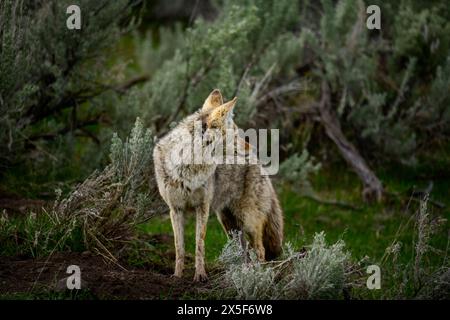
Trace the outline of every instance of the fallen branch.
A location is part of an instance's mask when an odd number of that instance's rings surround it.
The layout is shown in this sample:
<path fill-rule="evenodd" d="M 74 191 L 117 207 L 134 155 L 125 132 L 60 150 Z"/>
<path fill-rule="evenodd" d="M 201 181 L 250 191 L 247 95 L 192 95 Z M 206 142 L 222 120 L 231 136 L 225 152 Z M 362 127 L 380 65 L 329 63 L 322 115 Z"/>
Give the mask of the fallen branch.
<path fill-rule="evenodd" d="M 345 202 L 337 200 L 329 199 L 323 199 L 316 195 L 315 194 L 311 195 L 307 194 L 309 195 L 305 195 L 305 197 L 321 204 L 335 206 L 343 207 L 344 208 L 357 211 L 361 210 L 361 207 L 356 206 L 350 203 Z"/>
<path fill-rule="evenodd" d="M 360 154 L 354 145 L 346 137 L 341 128 L 338 117 L 332 109 L 331 106 L 331 94 L 329 86 L 325 79 L 322 82 L 321 94 L 321 98 L 320 102 L 316 104 L 316 108 L 318 109 L 321 123 L 324 127 L 327 135 L 336 145 L 340 153 L 358 176 L 363 183 L 364 188 L 363 193 L 363 197 L 365 201 L 370 201 L 375 200 L 381 202 L 384 190 L 381 182 L 375 174 L 370 168 L 364 158 Z"/>
<path fill-rule="evenodd" d="M 430 181 L 428 185 L 425 189 L 410 189 L 403 193 L 395 192 L 385 192 L 389 195 L 394 197 L 398 199 L 407 199 L 408 201 L 412 201 L 416 202 L 420 204 L 423 199 L 426 195 L 430 195 L 434 185 L 432 181 Z M 446 205 L 442 202 L 431 199 L 431 197 L 428 197 L 428 203 L 440 209 L 442 209 L 446 208 Z"/>

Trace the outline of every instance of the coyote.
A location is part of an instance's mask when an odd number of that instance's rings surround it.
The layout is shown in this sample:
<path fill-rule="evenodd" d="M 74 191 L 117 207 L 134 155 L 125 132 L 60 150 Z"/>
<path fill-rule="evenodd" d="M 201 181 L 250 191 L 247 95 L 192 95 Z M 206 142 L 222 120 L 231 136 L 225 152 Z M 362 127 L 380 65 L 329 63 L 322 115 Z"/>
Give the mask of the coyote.
<path fill-rule="evenodd" d="M 224 134 L 210 134 L 213 130 L 223 133 L 227 130 L 237 128 L 232 119 L 236 98 L 225 103 L 219 90 L 215 89 L 208 96 L 201 109 L 184 119 L 173 129 L 156 143 L 153 154 L 156 178 L 160 194 L 169 207 L 175 245 L 176 257 L 174 276 L 181 277 L 183 273 L 185 252 L 184 239 L 184 211 L 194 211 L 196 215 L 195 281 L 207 280 L 204 261 L 205 247 L 204 242 L 210 208 L 215 211 L 224 230 L 229 235 L 232 230 L 240 231 L 247 237 L 259 260 L 272 259 L 280 254 L 283 237 L 283 214 L 275 191 L 268 175 L 263 175 L 261 164 L 248 164 L 182 163 L 176 150 L 188 134 L 194 141 L 200 141 L 202 147 L 221 146 L 224 141 Z M 245 150 L 252 148 L 244 140 L 236 135 L 233 143 L 245 145 Z M 195 123 L 201 123 L 201 130 L 195 130 Z"/>

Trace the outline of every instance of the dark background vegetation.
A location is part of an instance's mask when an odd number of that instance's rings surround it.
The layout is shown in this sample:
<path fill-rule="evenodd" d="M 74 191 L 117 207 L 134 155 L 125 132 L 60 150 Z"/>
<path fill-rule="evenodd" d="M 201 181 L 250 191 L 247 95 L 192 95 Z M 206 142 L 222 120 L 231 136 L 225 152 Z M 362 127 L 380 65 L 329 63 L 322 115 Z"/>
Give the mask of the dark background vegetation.
<path fill-rule="evenodd" d="M 311 242 L 315 233 L 324 230 L 329 241 L 345 240 L 354 270 L 339 298 L 448 298 L 450 282 L 448 259 L 450 188 L 450 54 L 450 14 L 447 1 L 308 1 L 304 0 L 180 1 L 78 1 L 82 15 L 82 30 L 67 30 L 66 25 L 68 1 L 3 1 L 0 5 L 0 207 L 2 215 L 0 223 L 0 278 L 9 284 L 0 289 L 3 298 L 94 298 L 111 297 L 132 298 L 215 297 L 214 286 L 209 284 L 192 289 L 189 279 L 169 279 L 174 259 L 169 220 L 154 183 L 151 158 L 153 139 L 166 133 L 174 123 L 199 108 L 211 89 L 220 88 L 226 98 L 239 97 L 235 120 L 241 128 L 280 128 L 280 173 L 273 178 L 285 213 L 286 240 L 299 250 Z M 64 277 L 63 264 L 74 260 L 91 272 L 86 290 L 79 295 L 58 291 L 53 280 Z M 208 225 L 206 252 L 211 274 L 220 274 L 221 266 L 216 259 L 228 239 L 213 216 Z M 368 291 L 364 284 L 365 266 L 374 263 L 383 267 L 382 290 Z M 366 29 L 366 6 L 377 3 L 381 9 L 381 30 Z M 193 253 L 194 219 L 187 219 L 187 250 Z M 28 266 L 15 274 L 19 262 Z M 107 283 L 92 292 L 95 283 Z M 109 262 L 107 270 L 102 268 L 103 259 Z M 132 285 L 146 280 L 149 286 Z M 119 284 L 112 289 L 111 278 Z"/>

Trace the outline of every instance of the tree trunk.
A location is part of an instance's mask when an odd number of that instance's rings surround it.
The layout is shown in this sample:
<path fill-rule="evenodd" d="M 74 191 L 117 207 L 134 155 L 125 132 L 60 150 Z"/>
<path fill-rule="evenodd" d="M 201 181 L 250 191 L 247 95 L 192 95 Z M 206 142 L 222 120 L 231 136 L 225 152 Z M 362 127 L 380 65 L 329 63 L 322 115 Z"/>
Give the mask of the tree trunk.
<path fill-rule="evenodd" d="M 325 129 L 327 136 L 335 143 L 338 148 L 340 153 L 355 172 L 363 183 L 363 197 L 365 201 L 381 201 L 383 194 L 383 187 L 381 182 L 371 169 L 355 147 L 345 136 L 341 129 L 338 117 L 332 109 L 331 106 L 331 96 L 329 87 L 326 81 L 322 81 L 321 102 L 317 105 L 320 117 L 320 120 Z"/>

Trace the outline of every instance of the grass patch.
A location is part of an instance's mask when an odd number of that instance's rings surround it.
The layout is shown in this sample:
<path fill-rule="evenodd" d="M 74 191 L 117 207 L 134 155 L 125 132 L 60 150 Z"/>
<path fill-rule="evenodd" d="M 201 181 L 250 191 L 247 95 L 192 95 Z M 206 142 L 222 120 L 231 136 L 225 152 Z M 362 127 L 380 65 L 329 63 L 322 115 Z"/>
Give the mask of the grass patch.
<path fill-rule="evenodd" d="M 399 274 L 402 268 L 410 271 L 415 255 L 415 244 L 417 240 L 417 216 L 420 202 L 408 199 L 407 192 L 413 186 L 420 188 L 427 185 L 426 181 L 406 170 L 387 170 L 382 174 L 387 190 L 405 195 L 405 197 L 391 200 L 386 204 L 365 204 L 360 202 L 361 193 L 359 181 L 352 173 L 339 170 L 331 171 L 327 170 L 320 173 L 313 181 L 313 186 L 324 199 L 332 199 L 356 204 L 361 210 L 354 210 L 320 203 L 300 196 L 286 186 L 278 190 L 285 217 L 285 241 L 299 249 L 313 242 L 315 232 L 326 231 L 328 243 L 335 243 L 343 239 L 352 261 L 365 261 L 365 265 L 374 264 L 381 264 L 383 277 L 382 290 L 369 290 L 364 286 L 354 289 L 354 295 L 363 298 L 394 298 L 396 293 L 390 292 L 396 287 L 402 285 L 403 277 L 411 278 L 412 274 Z M 448 252 L 448 231 L 450 227 L 449 220 L 450 216 L 448 191 L 450 187 L 449 182 L 441 180 L 435 183 L 431 194 L 432 198 L 447 205 L 444 209 L 439 209 L 429 204 L 430 223 L 436 226 L 435 234 L 429 239 L 429 245 L 433 250 L 428 251 L 423 258 L 423 263 L 429 271 L 440 268 L 445 262 L 445 252 Z M 214 265 L 228 239 L 214 214 L 210 215 L 206 239 L 206 257 L 209 267 Z M 169 216 L 156 218 L 144 225 L 139 226 L 147 234 L 172 233 Z M 186 217 L 185 239 L 187 252 L 194 255 L 195 249 L 195 217 L 193 214 Z M 386 255 L 387 247 L 400 243 L 400 251 L 394 255 Z M 412 296 L 416 294 L 413 282 L 406 284 L 404 295 Z M 194 268 L 193 264 L 187 263 L 187 268 Z M 339 175 L 332 173 L 339 171 Z"/>
<path fill-rule="evenodd" d="M 76 220 L 65 217 L 61 217 L 52 212 L 43 211 L 38 214 L 31 212 L 22 217 L 18 216 L 9 217 L 4 214 L 0 216 L 0 256 L 19 256 L 25 258 L 34 258 L 47 256 L 56 251 L 82 251 L 86 249 L 83 239 L 83 233 L 81 227 Z"/>
<path fill-rule="evenodd" d="M 277 187 L 285 217 L 285 242 L 289 242 L 299 250 L 312 244 L 316 233 L 322 231 L 326 232 L 328 244 L 344 241 L 352 262 L 364 261 L 364 265 L 377 264 L 382 267 L 382 290 L 368 290 L 364 285 L 353 288 L 352 296 L 359 298 L 397 298 L 401 287 L 403 297 L 415 297 L 421 293 L 414 278 L 414 260 L 416 256 L 416 244 L 418 240 L 418 222 L 419 205 L 418 201 L 409 201 L 408 197 L 391 199 L 387 203 L 366 205 L 360 201 L 360 184 L 356 177 L 350 172 L 339 170 L 322 170 L 312 181 L 313 187 L 323 199 L 333 199 L 357 205 L 361 210 L 352 210 L 347 208 L 325 204 L 301 196 L 288 187 Z M 66 222 L 58 220 L 50 214 L 45 212 L 24 216 L 2 217 L 0 227 L 0 255 L 7 256 L 42 257 L 54 251 L 85 251 L 82 229 L 77 225 L 70 227 Z M 174 261 L 173 240 L 169 237 L 173 234 L 169 216 L 157 216 L 143 224 L 137 225 L 139 237 L 129 245 L 127 261 L 130 266 L 140 268 L 148 268 L 168 275 L 172 272 Z M 448 254 L 448 234 L 450 213 L 448 192 L 450 186 L 447 180 L 436 180 L 430 197 L 447 205 L 443 210 L 428 204 L 429 225 L 434 229 L 427 245 L 430 249 L 425 250 L 420 262 L 424 274 L 432 274 L 441 268 L 442 275 L 445 279 L 446 254 Z M 217 260 L 228 240 L 213 212 L 208 222 L 206 241 L 206 257 L 208 269 L 214 274 L 217 266 Z M 414 186 L 420 188 L 427 185 L 428 181 L 421 179 L 420 174 L 403 170 L 386 171 L 382 174 L 387 190 L 392 193 L 405 194 Z M 190 276 L 194 269 L 195 237 L 195 214 L 187 214 L 185 234 L 187 257 L 186 276 Z M 44 298 L 64 299 L 68 297 L 43 293 Z M 155 241 L 155 235 L 170 235 L 163 241 Z M 18 294 L 1 297 L 22 299 Z M 391 248 L 391 252 L 387 254 L 387 248 Z M 206 299 L 210 294 L 204 293 Z M 404 279 L 409 279 L 406 284 Z M 434 279 L 429 281 L 441 281 Z M 26 293 L 23 298 L 27 299 Z"/>

